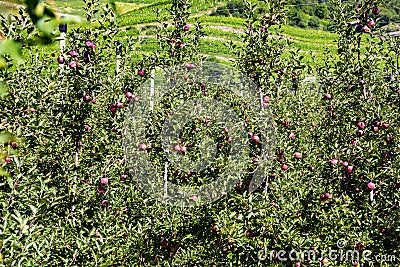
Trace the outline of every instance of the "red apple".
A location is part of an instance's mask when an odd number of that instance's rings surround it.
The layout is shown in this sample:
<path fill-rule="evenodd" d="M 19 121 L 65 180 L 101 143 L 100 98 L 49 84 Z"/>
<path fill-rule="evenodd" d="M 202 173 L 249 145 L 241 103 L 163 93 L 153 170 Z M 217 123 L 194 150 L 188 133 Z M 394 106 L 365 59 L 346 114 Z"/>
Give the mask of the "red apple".
<path fill-rule="evenodd" d="M 328 191 L 326 194 L 325 192 L 325 197 L 328 199 L 332 199 L 332 193 L 331 195 Z"/>
<path fill-rule="evenodd" d="M 114 105 L 118 108 L 123 108 L 123 103 L 118 102 Z"/>
<path fill-rule="evenodd" d="M 376 187 L 374 183 L 373 182 L 369 182 L 368 184 L 368 188 L 372 190 L 374 190 Z"/>
<path fill-rule="evenodd" d="M 370 27 L 374 27 L 375 26 L 375 22 L 372 20 L 371 19 L 368 23 L 368 24 Z"/>
<path fill-rule="evenodd" d="M 295 139 L 295 134 L 294 133 L 290 133 L 289 138 L 293 140 Z"/>
<path fill-rule="evenodd" d="M 270 102 L 270 98 L 266 96 L 263 98 L 264 103 L 269 103 Z"/>
<path fill-rule="evenodd" d="M 109 108 L 111 112 L 115 113 L 117 109 L 115 105 L 113 104 L 109 106 L 111 107 Z"/>
<path fill-rule="evenodd" d="M 86 125 L 85 128 L 89 133 L 91 131 L 91 127 L 88 125 Z"/>
<path fill-rule="evenodd" d="M 253 163 L 257 163 L 259 161 L 257 157 L 253 158 Z"/>
<path fill-rule="evenodd" d="M 101 184 L 106 185 L 108 185 L 108 178 L 101 178 Z"/>
<path fill-rule="evenodd" d="M 332 97 L 333 96 L 329 93 L 326 93 L 325 95 L 326 99 L 331 99 Z"/>
<path fill-rule="evenodd" d="M 179 145 L 176 145 L 172 148 L 176 151 L 180 151 L 181 150 L 181 146 L 178 144 Z"/>
<path fill-rule="evenodd" d="M 379 8 L 375 6 L 374 8 L 373 6 L 372 13 L 375 15 L 379 15 L 380 13 L 380 9 Z"/>
<path fill-rule="evenodd" d="M 296 262 L 295 265 L 295 267 L 301 267 L 301 262 Z"/>
<path fill-rule="evenodd" d="M 353 264 L 353 266 L 357 266 L 355 267 L 359 266 L 359 265 L 358 261 L 354 261 Z"/>
<path fill-rule="evenodd" d="M 212 230 L 215 232 L 218 232 L 219 231 L 219 227 L 217 225 L 213 225 L 215 226 L 212 226 Z"/>
<path fill-rule="evenodd" d="M 75 69 L 79 67 L 79 63 L 76 61 L 72 61 L 69 63 L 69 67 L 72 69 Z"/>
<path fill-rule="evenodd" d="M 183 147 L 180 147 L 180 151 L 183 153 L 186 153 L 187 152 L 187 148 L 185 146 L 181 146 Z"/>
<path fill-rule="evenodd" d="M 57 60 L 59 64 L 63 64 L 64 63 L 64 59 L 63 56 L 60 55 L 57 59 Z"/>
<path fill-rule="evenodd" d="M 10 163 L 14 160 L 10 157 L 6 157 L 5 161 L 8 163 Z"/>
<path fill-rule="evenodd" d="M 94 47 L 94 43 L 92 41 L 88 40 L 85 42 L 86 47 L 93 48 Z"/>
<path fill-rule="evenodd" d="M 347 166 L 347 173 L 351 174 L 353 171 L 353 166 Z"/>
<path fill-rule="evenodd" d="M 186 63 L 185 62 L 184 67 L 190 70 L 194 68 L 196 66 L 194 64 L 190 63 Z"/>
<path fill-rule="evenodd" d="M 326 259 L 324 258 L 321 262 L 322 265 L 324 265 L 328 263 L 328 259 Z"/>
<path fill-rule="evenodd" d="M 294 155 L 295 158 L 300 159 L 302 158 L 302 154 L 298 152 L 295 152 Z"/>
<path fill-rule="evenodd" d="M 346 161 L 341 161 L 341 164 L 346 167 L 348 167 L 348 162 Z"/>
<path fill-rule="evenodd" d="M 70 50 L 70 54 L 73 58 L 74 57 L 78 56 L 78 54 L 76 50 L 72 50 L 71 52 Z"/>
<path fill-rule="evenodd" d="M 18 146 L 18 143 L 14 142 L 11 142 L 11 147 L 14 149 L 18 148 L 19 144 Z"/>
<path fill-rule="evenodd" d="M 104 207 L 108 206 L 109 203 L 108 200 L 102 200 L 101 204 L 103 205 L 101 206 L 106 206 Z"/>
<path fill-rule="evenodd" d="M 281 169 L 285 171 L 288 169 L 288 165 L 284 164 L 282 166 L 281 164 Z"/>
<path fill-rule="evenodd" d="M 145 151 L 147 149 L 147 145 L 145 144 L 141 144 L 139 147 L 140 150 Z"/>
<path fill-rule="evenodd" d="M 188 24 L 184 26 L 183 30 L 185 31 L 189 31 L 190 29 L 190 24 L 189 26 Z"/>
<path fill-rule="evenodd" d="M 142 77 L 146 75 L 145 74 L 144 70 L 140 69 L 138 72 L 138 75 Z"/>
<path fill-rule="evenodd" d="M 365 124 L 363 122 L 359 122 L 358 121 L 357 126 L 360 130 L 363 130 L 365 128 Z"/>
<path fill-rule="evenodd" d="M 334 158 L 335 159 L 331 159 L 330 162 L 333 166 L 334 165 L 338 163 L 338 160 Z"/>
<path fill-rule="evenodd" d="M 105 192 L 105 191 L 102 187 L 98 187 L 97 190 L 98 193 L 100 194 L 104 194 Z"/>
<path fill-rule="evenodd" d="M 132 99 L 133 98 L 133 94 L 130 92 L 126 92 L 125 96 L 126 96 L 127 99 Z"/>
<path fill-rule="evenodd" d="M 91 97 L 89 95 L 85 95 L 83 98 L 84 102 L 90 102 L 91 101 Z"/>
<path fill-rule="evenodd" d="M 259 143 L 260 142 L 260 138 L 256 135 L 253 135 L 252 137 L 252 141 L 256 143 Z"/>

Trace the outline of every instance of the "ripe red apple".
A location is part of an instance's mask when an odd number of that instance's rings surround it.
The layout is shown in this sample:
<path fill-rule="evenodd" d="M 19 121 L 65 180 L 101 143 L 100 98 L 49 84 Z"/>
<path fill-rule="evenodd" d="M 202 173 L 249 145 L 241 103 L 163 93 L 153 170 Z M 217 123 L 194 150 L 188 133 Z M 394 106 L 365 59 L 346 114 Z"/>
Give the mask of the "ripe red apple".
<path fill-rule="evenodd" d="M 63 64 L 64 63 L 64 59 L 63 56 L 60 55 L 57 59 L 57 60 L 59 64 Z"/>
<path fill-rule="evenodd" d="M 324 265 L 328 263 L 328 259 L 324 258 L 321 262 L 322 265 Z"/>
<path fill-rule="evenodd" d="M 253 135 L 252 137 L 252 141 L 256 143 L 259 143 L 260 142 L 260 138 L 256 135 Z"/>
<path fill-rule="evenodd" d="M 373 182 L 369 182 L 368 184 L 368 188 L 372 190 L 374 190 L 376 187 L 374 183 Z"/>
<path fill-rule="evenodd" d="M 218 232 L 219 231 L 219 227 L 217 225 L 213 225 L 215 226 L 212 226 L 212 230 L 215 232 Z"/>
<path fill-rule="evenodd" d="M 184 67 L 190 70 L 194 68 L 196 66 L 194 64 L 190 63 L 186 63 L 185 62 Z"/>
<path fill-rule="evenodd" d="M 229 131 L 230 130 L 226 127 L 224 127 L 224 132 L 228 133 Z"/>
<path fill-rule="evenodd" d="M 176 151 L 180 151 L 181 150 L 181 146 L 178 144 L 179 145 L 176 145 L 172 148 Z"/>
<path fill-rule="evenodd" d="M 101 184 L 106 185 L 108 185 L 108 178 L 101 178 Z"/>
<path fill-rule="evenodd" d="M 126 96 L 127 99 L 132 99 L 133 98 L 133 94 L 130 92 L 126 92 L 125 96 Z"/>
<path fill-rule="evenodd" d="M 186 48 L 185 47 L 186 45 L 182 43 L 180 45 L 180 49 Z"/>
<path fill-rule="evenodd" d="M 374 27 L 375 26 L 375 22 L 372 20 L 371 19 L 368 23 L 368 24 L 370 27 Z"/>
<path fill-rule="evenodd" d="M 190 29 L 190 24 L 189 26 L 188 24 L 184 26 L 183 30 L 185 31 L 189 31 Z"/>
<path fill-rule="evenodd" d="M 359 266 L 359 265 L 358 261 L 354 261 L 353 264 L 353 266 L 357 266 L 355 267 Z"/>
<path fill-rule="evenodd" d="M 5 161 L 8 163 L 10 163 L 14 160 L 10 157 L 6 157 Z"/>
<path fill-rule="evenodd" d="M 281 164 L 281 169 L 285 171 L 288 169 L 288 165 L 284 164 L 282 166 Z"/>
<path fill-rule="evenodd" d="M 70 54 L 73 58 L 74 57 L 78 56 L 78 52 L 76 50 L 72 50 L 71 52 L 70 50 Z"/>
<path fill-rule="evenodd" d="M 102 200 L 101 204 L 103 205 L 101 206 L 106 206 L 104 207 L 108 206 L 109 203 L 108 200 Z"/>
<path fill-rule="evenodd" d="M 138 75 L 142 77 L 146 75 L 145 74 L 144 70 L 140 69 L 138 72 Z"/>
<path fill-rule="evenodd" d="M 263 98 L 264 103 L 269 103 L 270 102 L 270 98 L 266 96 Z"/>
<path fill-rule="evenodd" d="M 19 144 L 15 142 L 11 142 L 11 146 L 13 149 L 17 149 L 19 145 L 17 145 Z"/>
<path fill-rule="evenodd" d="M 187 148 L 185 146 L 181 146 L 180 149 L 180 150 L 182 153 L 186 153 L 187 152 Z"/>
<path fill-rule="evenodd" d="M 245 233 L 246 236 L 249 237 L 254 237 L 254 231 L 250 230 L 246 230 Z"/>
<path fill-rule="evenodd" d="M 383 127 L 386 129 L 388 129 L 390 126 L 390 124 L 388 123 L 383 123 Z"/>
<path fill-rule="evenodd" d="M 325 197 L 328 199 L 332 199 L 332 193 L 331 195 L 328 191 L 326 194 L 325 192 Z"/>
<path fill-rule="evenodd" d="M 231 143 L 232 139 L 229 137 L 227 140 L 228 143 Z"/>
<path fill-rule="evenodd" d="M 347 166 L 347 173 L 351 174 L 353 171 L 353 166 Z"/>
<path fill-rule="evenodd" d="M 346 161 L 341 161 L 341 164 L 346 167 L 348 167 L 348 162 Z"/>
<path fill-rule="evenodd" d="M 320 200 L 322 201 L 326 200 L 326 198 L 325 194 L 320 194 Z"/>
<path fill-rule="evenodd" d="M 302 158 L 302 154 L 298 152 L 295 152 L 294 155 L 295 158 L 300 159 Z"/>
<path fill-rule="evenodd" d="M 92 100 L 92 103 L 96 103 L 97 101 L 96 97 L 95 99 L 94 97 Z"/>
<path fill-rule="evenodd" d="M 358 121 L 357 126 L 360 130 L 363 130 L 365 128 L 365 124 L 363 122 L 359 122 Z"/>
<path fill-rule="evenodd" d="M 90 102 L 91 101 L 91 97 L 89 95 L 85 95 L 83 98 L 84 102 Z"/>
<path fill-rule="evenodd" d="M 295 139 L 295 134 L 294 133 L 290 133 L 289 138 L 293 140 Z"/>
<path fill-rule="evenodd" d="M 253 163 L 257 163 L 259 161 L 257 157 L 253 158 Z"/>
<path fill-rule="evenodd" d="M 86 47 L 91 48 L 93 48 L 94 44 L 92 41 L 88 40 L 85 42 Z"/>
<path fill-rule="evenodd" d="M 379 15 L 380 13 L 380 9 L 378 7 L 374 6 L 372 10 L 372 13 L 375 15 Z"/>
<path fill-rule="evenodd" d="M 79 67 L 79 63 L 75 61 L 71 61 L 69 64 L 69 66 L 71 69 L 75 69 Z"/>
<path fill-rule="evenodd" d="M 330 162 L 333 166 L 334 165 L 338 163 L 338 160 L 334 158 L 335 159 L 331 159 Z"/>
<path fill-rule="evenodd" d="M 326 99 L 331 99 L 332 97 L 333 96 L 329 93 L 326 93 L 325 95 Z"/>
<path fill-rule="evenodd" d="M 296 262 L 295 265 L 295 267 L 301 267 L 301 262 Z"/>
<path fill-rule="evenodd" d="M 102 187 L 98 187 L 97 190 L 98 193 L 100 194 L 104 194 L 105 192 L 105 191 Z"/>
<path fill-rule="evenodd" d="M 139 147 L 140 150 L 145 151 L 147 149 L 147 145 L 145 144 L 141 144 Z"/>
<path fill-rule="evenodd" d="M 111 112 L 115 113 L 117 109 L 115 105 L 113 104 L 109 106 L 111 107 L 109 108 Z"/>
<path fill-rule="evenodd" d="M 118 102 L 114 105 L 118 108 L 123 108 L 123 103 Z"/>

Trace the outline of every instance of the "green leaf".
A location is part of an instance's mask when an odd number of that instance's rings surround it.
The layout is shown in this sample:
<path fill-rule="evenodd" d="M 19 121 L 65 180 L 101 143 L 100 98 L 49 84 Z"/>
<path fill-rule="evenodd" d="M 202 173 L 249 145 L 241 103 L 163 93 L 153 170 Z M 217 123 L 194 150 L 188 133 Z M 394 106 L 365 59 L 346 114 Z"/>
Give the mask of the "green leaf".
<path fill-rule="evenodd" d="M 6 40 L 0 41 L 0 56 L 6 54 L 10 55 L 10 56 L 16 60 L 19 64 L 23 62 L 23 57 L 22 59 L 20 44 L 13 40 L 7 39 Z"/>

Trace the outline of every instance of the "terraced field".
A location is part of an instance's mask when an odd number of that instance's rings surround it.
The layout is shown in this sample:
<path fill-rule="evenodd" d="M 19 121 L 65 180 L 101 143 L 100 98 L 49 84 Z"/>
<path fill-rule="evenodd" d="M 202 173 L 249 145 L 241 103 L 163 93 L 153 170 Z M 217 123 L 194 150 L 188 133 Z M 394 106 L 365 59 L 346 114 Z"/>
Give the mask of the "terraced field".
<path fill-rule="evenodd" d="M 240 41 L 240 36 L 244 31 L 244 19 L 233 17 L 223 17 L 210 15 L 220 6 L 224 6 L 226 3 L 215 0 L 203 0 L 199 1 L 194 1 L 191 11 L 192 14 L 189 22 L 194 23 L 197 19 L 204 27 L 204 31 L 206 35 L 202 41 L 200 49 L 201 53 L 215 58 L 216 60 L 225 61 L 233 58 L 233 52 L 225 45 L 231 41 L 236 42 Z M 161 10 L 161 14 L 166 14 L 166 9 L 169 5 L 169 1 L 158 0 L 160 1 L 147 0 L 123 1 L 115 2 L 115 9 L 118 14 L 118 22 L 121 28 L 121 37 L 140 36 L 143 41 L 137 48 L 136 53 L 141 54 L 148 53 L 157 49 L 157 43 L 155 38 L 155 34 L 157 30 L 157 18 L 155 10 Z M 335 34 L 320 30 L 305 29 L 289 26 L 284 26 L 279 32 L 284 36 L 290 40 L 290 47 L 299 51 L 299 53 L 303 53 L 310 62 L 314 62 L 313 55 L 319 60 L 324 58 L 323 52 L 327 49 L 335 49 L 334 38 L 335 40 Z M 83 2 L 79 0 L 58 0 L 56 1 L 47 1 L 47 3 L 52 9 L 61 14 L 65 14 L 83 16 L 84 12 L 83 8 Z M 20 0 L 7 0 L 7 2 L 2 2 L 2 13 L 16 12 L 18 6 L 22 4 Z M 100 5 L 105 5 L 106 1 L 102 0 Z"/>

